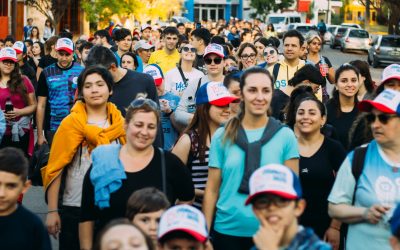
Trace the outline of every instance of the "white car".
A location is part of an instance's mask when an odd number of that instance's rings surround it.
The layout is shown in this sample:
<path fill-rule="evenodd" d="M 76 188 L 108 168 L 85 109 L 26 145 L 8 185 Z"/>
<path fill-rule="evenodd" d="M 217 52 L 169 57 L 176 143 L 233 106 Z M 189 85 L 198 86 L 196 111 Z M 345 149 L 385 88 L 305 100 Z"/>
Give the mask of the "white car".
<path fill-rule="evenodd" d="M 368 51 L 371 47 L 371 42 L 372 40 L 370 35 L 366 30 L 362 29 L 350 28 L 344 33 L 342 38 L 341 41 L 341 51 L 344 52 L 347 50 L 359 50 Z"/>
<path fill-rule="evenodd" d="M 324 41 L 326 44 L 330 44 L 331 40 L 331 38 L 332 40 L 334 35 L 333 35 L 335 31 L 339 25 L 327 25 L 327 31 L 324 36 Z"/>
<path fill-rule="evenodd" d="M 353 28 L 362 29 L 362 28 L 359 24 L 353 23 L 342 23 L 341 26 L 352 27 Z"/>

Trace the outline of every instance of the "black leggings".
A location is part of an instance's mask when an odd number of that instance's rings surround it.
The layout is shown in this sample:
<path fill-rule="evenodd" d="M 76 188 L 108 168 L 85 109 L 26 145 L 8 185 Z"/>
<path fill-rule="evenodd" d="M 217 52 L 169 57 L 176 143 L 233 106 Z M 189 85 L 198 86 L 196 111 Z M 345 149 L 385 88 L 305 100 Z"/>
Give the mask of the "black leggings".
<path fill-rule="evenodd" d="M 247 250 L 251 249 L 254 245 L 254 243 L 252 239 L 252 237 L 244 237 L 232 236 L 219 233 L 214 230 L 211 234 L 211 239 L 214 249 L 215 250 Z"/>

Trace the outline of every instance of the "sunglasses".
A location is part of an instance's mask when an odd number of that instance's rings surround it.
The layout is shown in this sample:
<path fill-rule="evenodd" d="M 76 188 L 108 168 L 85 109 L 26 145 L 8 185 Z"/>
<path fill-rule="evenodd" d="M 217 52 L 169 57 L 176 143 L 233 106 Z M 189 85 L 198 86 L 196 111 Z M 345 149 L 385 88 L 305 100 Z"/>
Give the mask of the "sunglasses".
<path fill-rule="evenodd" d="M 139 98 L 134 100 L 133 100 L 130 105 L 130 107 L 135 108 L 140 108 L 144 106 L 148 106 L 149 107 L 155 111 L 159 111 L 159 108 L 157 104 L 153 100 L 145 98 Z"/>
<path fill-rule="evenodd" d="M 263 54 L 263 56 L 274 55 L 275 54 L 275 50 L 271 50 L 269 51 L 265 51 Z"/>
<path fill-rule="evenodd" d="M 183 47 L 182 46 L 181 51 L 187 52 L 191 51 L 189 52 L 196 53 L 197 51 L 197 49 L 192 47 L 192 48 L 187 47 Z"/>
<path fill-rule="evenodd" d="M 372 113 L 366 115 L 366 119 L 368 123 L 372 123 L 376 121 L 376 118 L 378 118 L 379 122 L 383 124 L 387 124 L 390 119 L 394 117 L 399 117 L 396 115 L 382 114 L 376 115 Z"/>
<path fill-rule="evenodd" d="M 256 55 L 257 54 L 248 54 L 250 55 L 246 54 L 244 54 L 239 57 L 243 60 L 246 60 L 250 58 L 251 59 L 255 59 Z"/>
<path fill-rule="evenodd" d="M 3 62 L 3 64 L 11 66 L 9 65 L 13 65 L 17 63 L 11 60 L 6 59 L 6 60 L 1 61 Z"/>
<path fill-rule="evenodd" d="M 222 60 L 222 58 L 213 58 L 215 59 L 209 58 L 204 58 L 204 61 L 206 65 L 211 65 L 214 61 L 214 64 L 218 65 L 221 64 Z"/>

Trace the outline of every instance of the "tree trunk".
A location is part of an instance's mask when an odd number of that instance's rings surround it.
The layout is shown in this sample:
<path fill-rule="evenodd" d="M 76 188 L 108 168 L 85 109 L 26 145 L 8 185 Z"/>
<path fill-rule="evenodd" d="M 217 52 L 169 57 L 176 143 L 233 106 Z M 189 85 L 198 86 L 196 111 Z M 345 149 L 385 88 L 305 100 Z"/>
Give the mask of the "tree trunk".
<path fill-rule="evenodd" d="M 391 11 L 388 23 L 388 34 L 400 34 L 399 25 L 400 17 L 398 14 L 400 11 L 400 6 L 397 5 L 399 4 L 392 3 L 388 3 L 389 6 Z"/>

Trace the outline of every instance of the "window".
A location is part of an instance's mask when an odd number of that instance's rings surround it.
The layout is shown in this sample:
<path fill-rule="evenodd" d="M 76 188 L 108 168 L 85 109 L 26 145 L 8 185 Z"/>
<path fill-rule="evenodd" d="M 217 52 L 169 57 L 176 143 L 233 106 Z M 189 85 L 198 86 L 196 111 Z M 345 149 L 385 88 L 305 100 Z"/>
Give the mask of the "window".
<path fill-rule="evenodd" d="M 363 30 L 351 30 L 349 33 L 349 37 L 360 38 L 369 38 L 369 35 L 367 31 Z"/>
<path fill-rule="evenodd" d="M 350 12 L 347 12 L 346 16 L 346 20 L 348 21 L 352 21 L 353 17 L 352 16 L 352 12 L 348 11 Z"/>
<path fill-rule="evenodd" d="M 400 48 L 400 37 L 383 37 L 381 42 L 381 46 L 384 47 L 393 47 Z"/>

